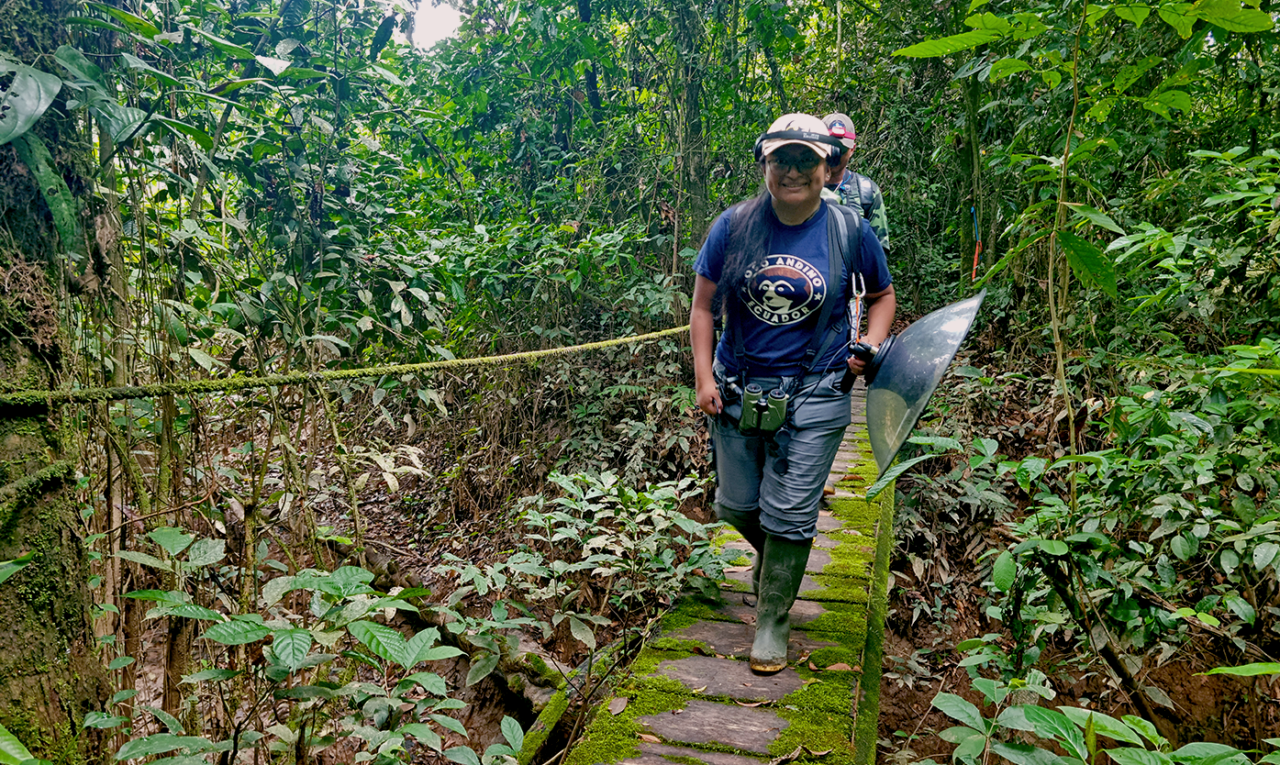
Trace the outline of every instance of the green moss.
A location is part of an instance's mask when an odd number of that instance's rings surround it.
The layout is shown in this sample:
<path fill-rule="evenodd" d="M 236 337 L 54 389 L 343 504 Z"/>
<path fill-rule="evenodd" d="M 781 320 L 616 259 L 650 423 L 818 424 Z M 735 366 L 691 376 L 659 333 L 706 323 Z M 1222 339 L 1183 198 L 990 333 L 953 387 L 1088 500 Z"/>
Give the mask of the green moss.
<path fill-rule="evenodd" d="M 866 628 L 866 615 L 864 605 L 831 602 L 822 604 L 826 612 L 814 620 L 797 627 L 807 632 L 815 633 L 819 632 L 840 635 L 849 636 L 848 639 L 860 643 L 865 640 Z"/>
<path fill-rule="evenodd" d="M 535 722 L 525 734 L 522 748 L 517 758 L 519 765 L 530 765 L 541 751 L 547 739 L 568 708 L 568 695 L 561 690 L 554 694 Z"/>
<path fill-rule="evenodd" d="M 875 761 L 878 727 L 880 687 L 883 657 L 883 645 L 887 607 L 887 587 L 894 515 L 893 491 L 891 486 L 881 495 L 884 499 L 880 504 L 881 514 L 878 520 L 879 532 L 871 588 L 873 595 L 868 612 L 866 647 L 863 653 L 863 673 L 860 685 L 861 697 L 858 701 L 854 737 L 856 753 L 855 758 L 856 765 L 872 765 Z"/>
<path fill-rule="evenodd" d="M 830 601 L 848 603 L 866 603 L 868 599 L 866 587 L 868 581 L 864 578 L 837 576 L 832 576 L 824 574 L 814 574 L 810 577 L 819 584 L 823 585 L 823 589 L 806 592 L 801 594 L 801 599 L 823 602 Z"/>
<path fill-rule="evenodd" d="M 532 674 L 542 680 L 542 685 L 563 690 L 565 686 L 565 680 L 562 674 L 548 665 L 541 657 L 531 653 L 525 653 L 521 660 L 527 670 Z"/>
<path fill-rule="evenodd" d="M 691 692 L 677 681 L 663 677 L 636 678 L 617 692 L 616 696 L 629 698 L 628 706 L 617 716 L 608 711 L 608 702 L 602 702 L 580 741 L 573 749 L 565 765 L 591 765 L 616 762 L 639 753 L 637 742 L 642 729 L 638 719 L 642 717 L 683 708 L 692 696 Z"/>
<path fill-rule="evenodd" d="M 662 620 L 662 634 L 669 634 L 673 632 L 690 626 L 701 621 L 730 621 L 730 618 L 716 610 L 724 605 L 726 601 L 722 599 L 711 600 L 699 595 L 689 594 L 679 600 L 671 611 Z"/>
<path fill-rule="evenodd" d="M 847 544 L 841 544 L 829 551 L 832 561 L 824 566 L 821 573 L 828 575 L 858 578 L 864 580 L 868 579 L 874 562 L 874 555 L 866 553 L 860 549 L 861 545 Z M 866 539 L 858 536 L 858 539 Z"/>
<path fill-rule="evenodd" d="M 693 656 L 694 652 L 679 650 L 662 650 L 651 646 L 643 649 L 632 664 L 631 669 L 634 676 L 639 677 L 651 676 L 656 671 L 658 666 L 662 661 L 671 660 L 676 660 Z"/>
<path fill-rule="evenodd" d="M 671 637 L 662 637 L 650 643 L 650 647 L 658 651 L 671 652 L 682 652 L 691 654 L 713 655 L 714 651 L 707 645 L 701 641 Z"/>

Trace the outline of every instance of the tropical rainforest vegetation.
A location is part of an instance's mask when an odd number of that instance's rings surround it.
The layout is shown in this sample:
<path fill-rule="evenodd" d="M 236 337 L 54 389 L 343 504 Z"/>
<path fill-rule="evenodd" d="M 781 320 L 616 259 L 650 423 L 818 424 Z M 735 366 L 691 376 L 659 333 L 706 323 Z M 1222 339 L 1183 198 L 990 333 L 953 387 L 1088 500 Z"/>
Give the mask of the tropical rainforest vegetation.
<path fill-rule="evenodd" d="M 848 112 L 859 133 L 853 164 L 884 189 L 891 232 L 890 260 L 907 319 L 987 288 L 977 331 L 899 465 L 896 560 L 881 755 L 893 761 L 1195 763 L 1280 761 L 1280 505 L 1280 152 L 1280 63 L 1271 0 L 1174 2 L 631 0 L 461 0 L 462 29 L 428 51 L 410 47 L 415 7 L 382 0 L 7 0 L 0 5 L 0 656 L 0 763 L 155 760 L 165 762 L 504 762 L 516 753 L 554 667 L 585 667 L 588 686 L 622 669 L 602 656 L 634 644 L 682 587 L 706 585 L 726 563 L 707 541 L 709 472 L 681 334 L 515 363 L 398 368 L 374 378 L 344 371 L 544 350 L 679 327 L 687 317 L 692 258 L 714 214 L 758 189 L 750 148 L 761 129 L 784 111 Z M 1108 713 L 1086 723 L 1049 708 L 1064 703 Z"/>

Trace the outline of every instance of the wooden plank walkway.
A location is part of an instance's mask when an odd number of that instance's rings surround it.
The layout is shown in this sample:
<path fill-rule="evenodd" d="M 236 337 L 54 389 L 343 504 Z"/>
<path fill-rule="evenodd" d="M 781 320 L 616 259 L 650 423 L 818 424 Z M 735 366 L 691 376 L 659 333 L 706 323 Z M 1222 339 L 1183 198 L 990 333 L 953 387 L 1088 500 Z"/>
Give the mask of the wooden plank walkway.
<path fill-rule="evenodd" d="M 772 760 L 838 764 L 869 765 L 875 758 L 888 563 L 892 533 L 892 488 L 870 502 L 858 498 L 875 479 L 875 466 L 865 431 L 865 391 L 860 382 L 854 392 L 854 423 L 848 430 L 832 471 L 837 488 L 820 514 L 817 536 L 797 601 L 791 612 L 790 667 L 770 677 L 753 675 L 746 660 L 753 640 L 754 608 L 744 605 L 741 591 L 749 591 L 751 547 L 735 534 L 725 532 L 716 542 L 744 553 L 722 587 L 724 597 L 714 600 L 687 594 L 664 620 L 661 637 L 647 645 L 634 663 L 630 674 L 600 703 L 583 736 L 570 753 L 566 765 L 618 763 L 629 765 L 761 765 Z"/>

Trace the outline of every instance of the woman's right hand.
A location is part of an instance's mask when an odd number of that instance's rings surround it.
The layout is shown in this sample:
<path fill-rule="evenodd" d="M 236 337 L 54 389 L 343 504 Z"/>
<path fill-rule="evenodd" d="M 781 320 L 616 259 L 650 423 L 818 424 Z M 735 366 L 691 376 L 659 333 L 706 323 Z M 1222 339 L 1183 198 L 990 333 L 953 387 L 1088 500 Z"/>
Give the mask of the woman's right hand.
<path fill-rule="evenodd" d="M 708 415 L 717 415 L 723 410 L 723 404 L 718 386 L 713 383 L 708 385 L 699 386 L 697 393 L 697 404 L 700 410 Z"/>

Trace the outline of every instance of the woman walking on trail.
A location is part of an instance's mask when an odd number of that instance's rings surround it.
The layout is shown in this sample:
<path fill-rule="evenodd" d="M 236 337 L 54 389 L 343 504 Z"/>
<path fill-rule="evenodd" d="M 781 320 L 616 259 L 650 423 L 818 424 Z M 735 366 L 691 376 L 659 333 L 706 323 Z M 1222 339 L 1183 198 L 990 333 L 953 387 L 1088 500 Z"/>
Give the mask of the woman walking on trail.
<path fill-rule="evenodd" d="M 823 487 L 851 414 L 849 391 L 840 385 L 847 369 L 860 374 L 865 363 L 849 354 L 848 302 L 864 285 L 869 317 L 865 341 L 875 346 L 887 338 L 897 305 L 883 250 L 866 221 L 820 199 L 829 164 L 839 161 L 840 143 L 816 116 L 789 113 L 775 121 L 756 143 L 755 155 L 763 170 L 766 192 L 727 210 L 715 221 L 697 258 L 691 322 L 698 407 L 709 416 L 718 480 L 715 505 L 718 517 L 730 523 L 756 550 L 753 585 L 758 594 L 756 632 L 750 656 L 751 669 L 768 674 L 786 668 L 790 609 L 797 595 L 814 536 Z M 724 334 L 715 348 L 714 318 L 723 317 Z"/>

